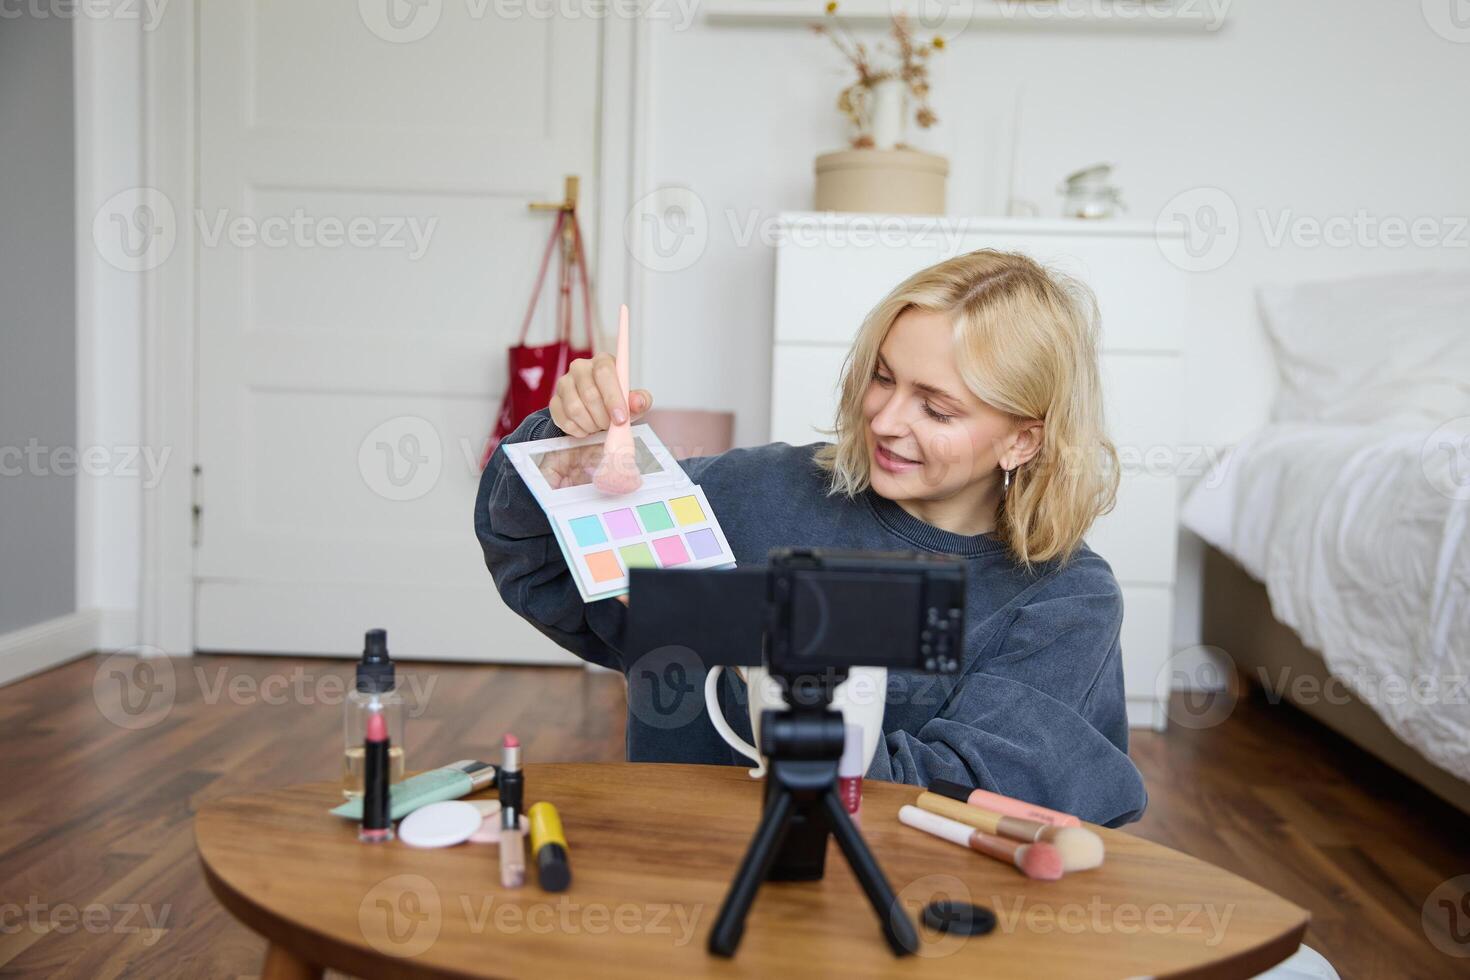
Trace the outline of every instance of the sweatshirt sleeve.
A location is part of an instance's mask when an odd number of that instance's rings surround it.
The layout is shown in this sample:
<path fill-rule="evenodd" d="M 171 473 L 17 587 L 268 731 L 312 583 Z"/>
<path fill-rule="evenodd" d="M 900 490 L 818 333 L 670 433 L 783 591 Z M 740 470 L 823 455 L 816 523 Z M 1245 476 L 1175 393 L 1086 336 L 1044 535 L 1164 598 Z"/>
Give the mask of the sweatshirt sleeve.
<path fill-rule="evenodd" d="M 1119 633 L 1122 617 L 1122 596 L 1109 572 L 1089 593 L 1057 595 L 1022 605 L 1000 634 L 975 640 L 985 646 L 959 681 L 950 687 L 937 714 L 915 731 L 890 731 L 869 772 L 871 777 L 923 786 L 942 778 L 1044 805 L 1095 823 L 1116 826 L 1139 818 L 1148 800 L 1141 776 L 1127 754 L 1127 726 Z"/>
<path fill-rule="evenodd" d="M 583 602 L 544 512 L 501 447 L 497 447 L 482 473 L 475 506 L 474 528 L 495 585 L 507 605 L 557 644 L 585 660 L 619 670 L 626 625 L 626 609 L 621 602 L 609 600 Z M 546 408 L 529 415 L 502 443 L 516 443 L 565 436 L 551 419 Z"/>

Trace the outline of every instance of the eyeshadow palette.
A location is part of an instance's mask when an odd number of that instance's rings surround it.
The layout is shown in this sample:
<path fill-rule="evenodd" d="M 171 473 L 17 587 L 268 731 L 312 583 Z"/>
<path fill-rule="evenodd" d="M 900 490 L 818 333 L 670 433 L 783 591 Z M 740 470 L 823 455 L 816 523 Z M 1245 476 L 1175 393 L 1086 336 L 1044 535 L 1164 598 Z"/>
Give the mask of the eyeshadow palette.
<path fill-rule="evenodd" d="M 506 445 L 505 451 L 545 512 L 584 601 L 620 596 L 628 591 L 628 570 L 635 567 L 698 568 L 734 566 L 734 556 L 702 489 L 692 483 L 647 424 L 633 426 L 635 457 L 643 482 L 639 490 L 625 495 L 604 495 L 592 485 L 591 476 L 601 458 L 603 433 L 579 439 L 569 437 Z"/>

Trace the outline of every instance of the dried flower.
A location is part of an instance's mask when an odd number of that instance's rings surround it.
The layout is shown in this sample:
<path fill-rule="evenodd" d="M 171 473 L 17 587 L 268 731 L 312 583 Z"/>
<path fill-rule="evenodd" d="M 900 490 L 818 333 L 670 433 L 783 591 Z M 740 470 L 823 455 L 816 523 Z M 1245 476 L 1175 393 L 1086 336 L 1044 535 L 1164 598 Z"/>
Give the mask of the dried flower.
<path fill-rule="evenodd" d="M 945 49 L 945 39 L 937 34 L 927 43 L 915 44 L 906 12 L 899 11 L 892 14 L 890 34 L 896 50 L 889 52 L 880 44 L 878 50 L 893 57 L 896 64 L 890 68 L 875 68 L 866 45 L 855 38 L 836 14 L 838 7 L 836 0 L 826 0 L 825 13 L 833 18 L 833 27 L 821 22 L 810 25 L 815 33 L 829 37 L 835 46 L 857 72 L 857 80 L 838 95 L 837 107 L 850 121 L 859 134 L 851 143 L 856 149 L 874 145 L 871 136 L 866 133 L 866 116 L 867 92 L 881 82 L 895 78 L 902 79 L 916 103 L 914 120 L 922 128 L 932 127 L 938 120 L 929 103 L 928 63 L 932 52 Z"/>

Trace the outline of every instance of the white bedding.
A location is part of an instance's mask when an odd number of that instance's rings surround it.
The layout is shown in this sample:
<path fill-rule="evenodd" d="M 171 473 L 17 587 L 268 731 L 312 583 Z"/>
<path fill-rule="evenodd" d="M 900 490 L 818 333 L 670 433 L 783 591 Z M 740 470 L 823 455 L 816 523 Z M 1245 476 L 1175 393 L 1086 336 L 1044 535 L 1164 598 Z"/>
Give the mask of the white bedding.
<path fill-rule="evenodd" d="M 1470 472 L 1470 428 L 1390 428 L 1298 422 L 1273 424 L 1236 447 L 1193 492 L 1183 508 L 1183 523 L 1238 562 L 1267 587 L 1275 616 L 1322 654 L 1332 674 L 1372 707 L 1401 739 L 1459 778 L 1470 780 Z"/>

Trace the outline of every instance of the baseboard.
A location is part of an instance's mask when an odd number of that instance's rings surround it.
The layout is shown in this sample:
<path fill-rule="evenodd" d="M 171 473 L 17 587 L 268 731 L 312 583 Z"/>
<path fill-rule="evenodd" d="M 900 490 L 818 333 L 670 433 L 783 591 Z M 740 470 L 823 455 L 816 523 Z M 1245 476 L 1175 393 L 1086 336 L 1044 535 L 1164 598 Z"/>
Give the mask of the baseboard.
<path fill-rule="evenodd" d="M 1167 716 L 1166 705 L 1154 697 L 1145 697 L 1131 696 L 1126 699 L 1126 711 L 1129 729 L 1148 729 L 1156 731 L 1166 730 Z"/>
<path fill-rule="evenodd" d="M 99 631 L 103 616 L 99 610 L 80 610 L 73 613 L 0 635 L 0 685 L 7 684 L 93 652 L 98 646 Z"/>
<path fill-rule="evenodd" d="M 109 652 L 134 648 L 138 645 L 137 624 L 138 617 L 133 609 L 97 609 L 98 621 L 95 649 Z M 158 655 L 163 651 L 150 651 Z"/>

